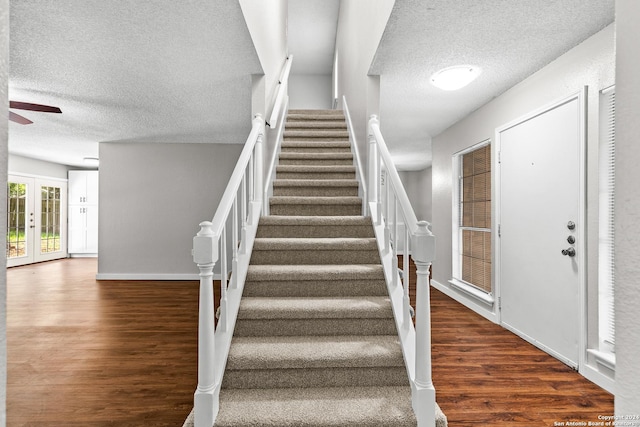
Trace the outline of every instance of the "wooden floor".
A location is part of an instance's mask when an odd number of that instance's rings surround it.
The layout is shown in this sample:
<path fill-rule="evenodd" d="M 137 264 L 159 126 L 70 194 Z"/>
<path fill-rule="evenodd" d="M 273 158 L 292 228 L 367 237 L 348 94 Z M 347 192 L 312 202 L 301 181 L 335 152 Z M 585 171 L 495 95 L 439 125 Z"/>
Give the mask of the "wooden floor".
<path fill-rule="evenodd" d="M 180 426 L 191 409 L 196 382 L 197 282 L 124 282 L 95 280 L 96 264 L 95 259 L 71 259 L 8 269 L 7 326 L 8 352 L 7 426 Z M 555 422 L 578 421 L 596 421 L 598 415 L 613 414 L 613 397 L 556 360 L 500 327 L 468 310 L 436 290 L 432 290 L 433 356 L 433 375 L 438 401 L 449 420 L 449 426 L 553 426 Z"/>

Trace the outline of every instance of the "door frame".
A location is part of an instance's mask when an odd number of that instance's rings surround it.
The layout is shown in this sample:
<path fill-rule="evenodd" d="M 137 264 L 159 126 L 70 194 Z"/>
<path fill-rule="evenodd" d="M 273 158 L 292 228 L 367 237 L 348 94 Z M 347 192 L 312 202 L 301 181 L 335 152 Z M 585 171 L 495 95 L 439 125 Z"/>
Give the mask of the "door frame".
<path fill-rule="evenodd" d="M 26 239 L 27 248 L 29 252 L 27 256 L 19 258 L 7 258 L 7 262 L 11 267 L 64 258 L 68 257 L 67 248 L 67 191 L 68 181 L 67 179 L 20 173 L 14 173 L 10 172 L 7 174 L 8 182 L 18 182 L 27 184 L 27 206 L 33 213 L 33 224 L 34 228 L 28 228 L 28 218 L 26 232 L 28 233 Z M 41 214 L 42 209 L 40 187 L 43 185 L 59 185 L 61 189 L 60 196 L 60 250 L 50 254 L 40 254 L 40 238 L 38 237 L 41 230 Z"/>
<path fill-rule="evenodd" d="M 514 120 L 496 128 L 495 133 L 495 149 L 493 153 L 492 166 L 494 173 L 493 177 L 495 184 L 493 188 L 494 211 L 492 221 L 492 229 L 497 231 L 491 235 L 494 260 L 494 290 L 496 294 L 498 305 L 495 310 L 497 320 L 500 325 L 510 330 L 544 351 L 571 366 L 573 365 L 562 357 L 539 343 L 533 341 L 506 326 L 502 320 L 501 299 L 501 247 L 500 243 L 501 205 L 501 171 L 500 167 L 501 133 L 509 129 L 543 114 L 567 103 L 577 99 L 579 112 L 578 124 L 579 128 L 578 139 L 579 148 L 578 171 L 579 190 L 578 199 L 578 216 L 579 226 L 576 231 L 576 241 L 579 289 L 578 353 L 577 368 L 580 372 L 585 365 L 587 336 L 587 321 L 586 258 L 587 243 L 586 198 L 587 188 L 586 159 L 587 111 L 588 87 L 584 85 L 583 89 L 570 95 L 555 100 Z"/>

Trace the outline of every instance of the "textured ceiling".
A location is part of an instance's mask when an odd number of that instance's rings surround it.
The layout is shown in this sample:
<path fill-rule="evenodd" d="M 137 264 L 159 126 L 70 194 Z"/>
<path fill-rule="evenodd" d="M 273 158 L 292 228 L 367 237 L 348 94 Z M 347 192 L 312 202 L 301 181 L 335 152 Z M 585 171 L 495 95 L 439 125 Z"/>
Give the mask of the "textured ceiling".
<path fill-rule="evenodd" d="M 493 0 L 489 1 L 447 0 L 396 0 L 394 7 L 370 71 L 371 74 L 381 75 L 381 127 L 398 167 L 408 170 L 424 168 L 431 163 L 431 138 L 550 62 L 614 21 L 614 0 Z M 430 75 L 443 68 L 462 64 L 479 65 L 484 71 L 477 80 L 460 91 L 446 92 L 432 86 L 429 82 Z"/>
<path fill-rule="evenodd" d="M 71 165 L 82 165 L 82 157 L 97 157 L 99 141 L 196 142 L 241 143 L 249 132 L 251 112 L 251 91 L 250 74 L 263 72 L 237 1 L 155 0 L 151 2 L 134 2 L 127 0 L 58 0 L 54 1 L 12 0 L 10 4 L 10 63 L 9 96 L 11 100 L 53 105 L 62 108 L 62 115 L 13 110 L 35 122 L 30 125 L 9 124 L 9 151 L 13 153 Z"/>
<path fill-rule="evenodd" d="M 292 74 L 310 74 L 331 75 L 333 71 L 333 65 L 340 0 L 288 0 L 289 15 L 288 24 L 288 43 L 289 51 L 295 58 L 292 64 Z"/>

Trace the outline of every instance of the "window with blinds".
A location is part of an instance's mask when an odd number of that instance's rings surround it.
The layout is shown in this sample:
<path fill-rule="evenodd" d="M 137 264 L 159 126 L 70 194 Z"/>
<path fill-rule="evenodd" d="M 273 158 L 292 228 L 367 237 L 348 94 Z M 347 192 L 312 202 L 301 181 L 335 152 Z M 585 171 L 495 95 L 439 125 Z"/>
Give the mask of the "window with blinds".
<path fill-rule="evenodd" d="M 611 87 L 602 91 L 600 95 L 600 141 L 599 164 L 599 277 L 599 326 L 600 350 L 609 353 L 614 353 L 615 341 L 615 313 L 614 309 L 615 279 L 614 269 L 615 265 L 614 254 L 614 212 L 615 190 L 615 87 Z"/>
<path fill-rule="evenodd" d="M 491 276 L 491 147 L 488 143 L 484 143 L 479 147 L 475 147 L 470 151 L 458 155 L 459 159 L 459 181 L 458 202 L 459 214 L 458 233 L 459 241 L 458 248 L 459 266 L 458 271 L 454 273 L 455 278 L 475 287 L 487 293 L 491 293 L 492 289 Z"/>

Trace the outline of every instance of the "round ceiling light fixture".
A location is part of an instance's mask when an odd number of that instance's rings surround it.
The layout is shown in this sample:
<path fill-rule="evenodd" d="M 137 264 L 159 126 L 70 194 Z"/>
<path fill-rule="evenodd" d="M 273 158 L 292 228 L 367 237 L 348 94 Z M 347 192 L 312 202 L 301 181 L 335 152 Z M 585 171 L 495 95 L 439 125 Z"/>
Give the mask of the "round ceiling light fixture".
<path fill-rule="evenodd" d="M 431 76 L 431 83 L 442 90 L 451 91 L 460 89 L 466 86 L 478 77 L 482 71 L 480 67 L 469 65 L 459 65 L 457 66 L 447 67 L 437 72 Z"/>

